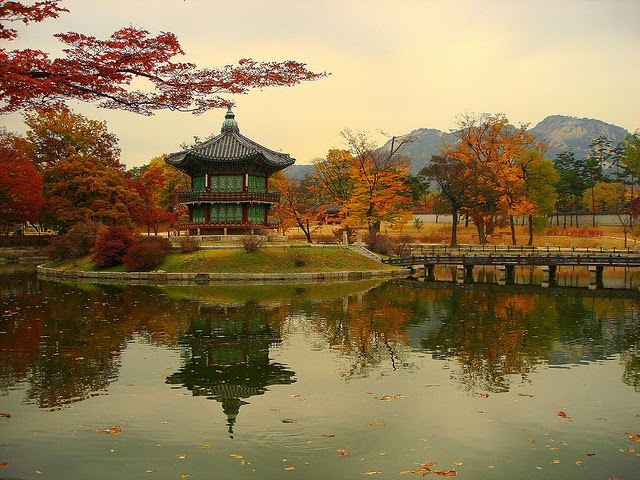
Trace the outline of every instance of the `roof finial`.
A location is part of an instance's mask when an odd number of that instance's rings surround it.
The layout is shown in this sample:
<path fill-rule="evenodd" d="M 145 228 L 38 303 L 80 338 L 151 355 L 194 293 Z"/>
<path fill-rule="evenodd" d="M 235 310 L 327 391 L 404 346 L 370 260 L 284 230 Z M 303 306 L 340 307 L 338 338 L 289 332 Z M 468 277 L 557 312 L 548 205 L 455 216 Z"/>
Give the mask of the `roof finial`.
<path fill-rule="evenodd" d="M 239 133 L 239 129 L 236 119 L 235 121 L 235 116 L 230 107 L 228 109 L 225 115 L 225 119 L 222 125 L 221 132 L 232 132 Z"/>

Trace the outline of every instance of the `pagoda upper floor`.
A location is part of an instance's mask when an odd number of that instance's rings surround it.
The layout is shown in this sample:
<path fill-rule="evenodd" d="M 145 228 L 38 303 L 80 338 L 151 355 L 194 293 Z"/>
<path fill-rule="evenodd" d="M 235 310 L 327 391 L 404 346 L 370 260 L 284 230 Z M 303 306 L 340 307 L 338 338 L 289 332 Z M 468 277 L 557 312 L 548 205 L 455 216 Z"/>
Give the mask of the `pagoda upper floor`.
<path fill-rule="evenodd" d="M 288 154 L 275 151 L 263 146 L 241 134 L 233 112 L 228 109 L 221 129 L 221 133 L 206 141 L 187 150 L 170 154 L 164 161 L 184 172 L 192 178 L 208 176 L 230 176 L 248 174 L 264 178 L 295 163 L 295 159 Z"/>

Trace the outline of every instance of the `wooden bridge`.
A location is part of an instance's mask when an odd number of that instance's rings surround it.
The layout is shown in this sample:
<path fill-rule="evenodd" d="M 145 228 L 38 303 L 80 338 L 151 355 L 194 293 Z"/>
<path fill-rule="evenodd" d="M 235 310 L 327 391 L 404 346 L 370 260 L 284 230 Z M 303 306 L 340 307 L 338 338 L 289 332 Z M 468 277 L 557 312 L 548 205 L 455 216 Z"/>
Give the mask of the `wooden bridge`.
<path fill-rule="evenodd" d="M 513 277 L 515 266 L 530 267 L 541 267 L 543 271 L 546 282 L 554 282 L 558 266 L 580 266 L 587 267 L 596 283 L 601 283 L 604 267 L 640 268 L 640 254 L 634 253 L 593 253 L 589 252 L 576 254 L 571 252 L 545 253 L 521 253 L 499 252 L 489 253 L 481 252 L 469 253 L 452 253 L 413 255 L 386 259 L 382 262 L 391 265 L 412 268 L 424 268 L 426 277 L 433 277 L 434 268 L 438 265 L 447 265 L 454 266 L 463 271 L 463 278 L 473 279 L 473 268 L 477 266 L 494 266 L 503 272 L 503 276 L 508 280 Z"/>

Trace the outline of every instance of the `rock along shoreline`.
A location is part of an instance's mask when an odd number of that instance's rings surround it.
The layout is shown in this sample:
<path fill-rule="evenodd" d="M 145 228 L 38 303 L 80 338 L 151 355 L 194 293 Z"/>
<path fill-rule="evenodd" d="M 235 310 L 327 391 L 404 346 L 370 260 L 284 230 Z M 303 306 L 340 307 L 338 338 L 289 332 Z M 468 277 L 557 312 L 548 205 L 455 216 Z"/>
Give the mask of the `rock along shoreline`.
<path fill-rule="evenodd" d="M 71 270 L 64 270 L 37 265 L 36 269 L 39 276 L 46 278 L 53 278 L 90 281 L 95 280 L 120 281 L 136 283 L 142 282 L 157 283 L 179 283 L 202 284 L 213 282 L 279 281 L 294 281 L 309 282 L 331 280 L 358 280 L 372 278 L 398 277 L 407 275 L 407 269 L 389 270 L 352 271 L 318 272 L 283 273 L 192 273 L 166 272 L 161 270 L 148 272 L 95 272 Z"/>

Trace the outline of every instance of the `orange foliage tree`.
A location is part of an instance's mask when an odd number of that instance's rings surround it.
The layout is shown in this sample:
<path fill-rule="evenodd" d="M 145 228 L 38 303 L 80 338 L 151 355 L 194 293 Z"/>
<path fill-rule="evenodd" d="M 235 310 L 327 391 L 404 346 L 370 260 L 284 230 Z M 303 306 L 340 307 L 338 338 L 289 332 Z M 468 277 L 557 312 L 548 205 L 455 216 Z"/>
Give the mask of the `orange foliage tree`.
<path fill-rule="evenodd" d="M 312 234 L 324 217 L 325 211 L 325 207 L 320 204 L 316 201 L 312 190 L 303 182 L 287 177 L 283 172 L 278 172 L 270 178 L 271 185 L 280 193 L 281 197 L 280 202 L 274 215 L 279 221 L 283 230 L 292 226 L 297 226 L 302 230 L 308 243 L 312 243 Z"/>
<path fill-rule="evenodd" d="M 411 198 L 411 192 L 406 180 L 409 169 L 407 161 L 397 155 L 399 150 L 409 139 L 399 140 L 393 139 L 389 150 L 376 148 L 366 133 L 360 132 L 356 133 L 346 130 L 341 133 L 349 148 L 351 154 L 348 160 L 348 169 L 353 180 L 353 187 L 352 194 L 344 206 L 348 222 L 355 222 L 366 225 L 370 236 L 374 236 L 380 232 L 381 221 L 394 221 L 410 208 Z"/>
<path fill-rule="evenodd" d="M 152 159 L 149 164 L 129 170 L 128 173 L 131 177 L 132 186 L 138 194 L 142 201 L 133 213 L 137 222 L 147 227 L 148 234 L 152 231 L 157 235 L 161 224 L 166 223 L 170 226 L 177 221 L 179 216 L 184 214 L 184 208 L 178 203 L 177 196 L 178 190 L 188 188 L 189 183 L 188 178 L 184 173 L 166 164 L 163 155 Z"/>
<path fill-rule="evenodd" d="M 526 125 L 515 128 L 510 125 L 507 118 L 502 114 L 483 114 L 479 115 L 465 114 L 460 116 L 455 134 L 459 141 L 454 145 L 444 145 L 443 154 L 447 157 L 452 157 L 463 163 L 475 179 L 471 189 L 472 194 L 469 202 L 463 208 L 475 223 L 481 243 L 487 243 L 487 234 L 492 234 L 495 224 L 495 219 L 500 215 L 520 215 L 529 213 L 530 205 L 523 192 L 524 177 L 521 169 L 516 163 L 516 159 L 522 156 L 527 149 L 534 145 L 535 137 L 526 131 Z"/>
<path fill-rule="evenodd" d="M 221 68 L 199 68 L 193 63 L 173 61 L 174 57 L 184 54 L 177 38 L 173 33 L 163 32 L 155 36 L 142 29 L 127 26 L 115 32 L 106 40 L 73 32 L 56 34 L 55 37 L 65 45 L 65 57 L 53 58 L 47 53 L 37 49 L 9 50 L 0 47 L 0 114 L 47 105 L 59 104 L 70 99 L 98 103 L 103 107 L 150 115 L 155 111 L 164 109 L 202 113 L 212 108 L 231 105 L 231 101 L 220 96 L 227 94 L 243 94 L 254 88 L 269 86 L 291 86 L 304 81 L 318 79 L 327 74 L 310 72 L 303 63 L 290 60 L 279 62 L 260 62 L 247 58 L 240 60 L 237 65 L 227 65 Z M 25 25 L 57 17 L 68 10 L 60 6 L 62 0 L 39 1 L 32 5 L 25 5 L 21 2 L 0 0 L 0 39 L 10 41 L 18 36 L 18 30 L 6 26 L 15 21 Z M 142 80 L 152 88 L 144 90 L 131 87 L 136 80 Z"/>
<path fill-rule="evenodd" d="M 140 202 L 140 197 L 131 186 L 120 160 L 116 137 L 108 132 L 105 123 L 90 120 L 63 107 L 55 111 L 51 109 L 39 109 L 25 116 L 28 129 L 27 135 L 27 148 L 44 177 L 43 192 L 45 199 L 45 221 L 63 230 L 80 221 L 90 220 L 108 225 L 130 225 L 132 221 L 132 212 Z"/>
<path fill-rule="evenodd" d="M 2 228 L 2 233 L 8 233 L 10 226 L 17 223 L 34 222 L 39 219 L 44 200 L 41 192 L 43 179 L 36 166 L 31 160 L 24 147 L 24 139 L 0 131 L 0 224 Z"/>

